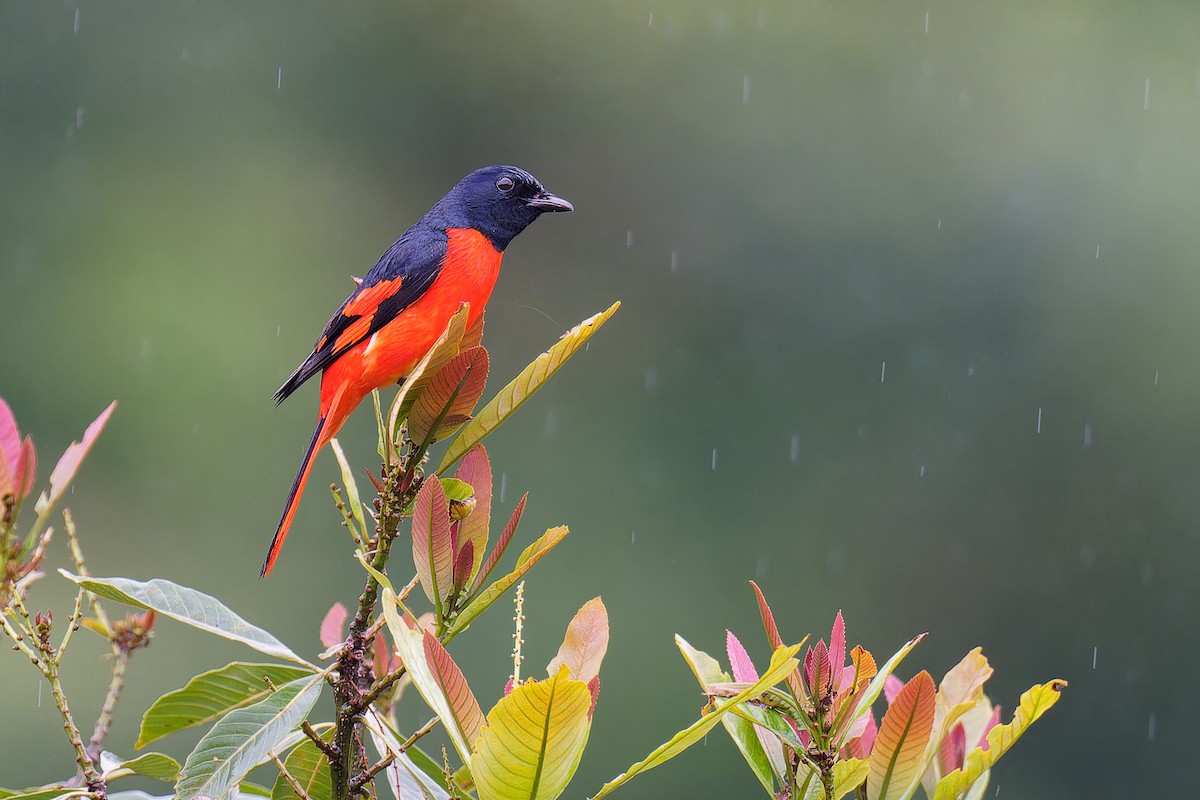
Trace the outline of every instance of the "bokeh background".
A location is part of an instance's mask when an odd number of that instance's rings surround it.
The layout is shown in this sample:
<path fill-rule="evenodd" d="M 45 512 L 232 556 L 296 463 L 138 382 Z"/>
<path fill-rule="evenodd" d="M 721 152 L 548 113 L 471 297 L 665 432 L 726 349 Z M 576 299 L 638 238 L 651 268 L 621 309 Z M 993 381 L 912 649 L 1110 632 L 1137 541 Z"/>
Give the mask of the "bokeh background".
<path fill-rule="evenodd" d="M 526 586 L 528 663 L 548 662 L 574 609 L 601 593 L 614 629 L 592 741 L 568 796 L 584 797 L 693 718 L 702 702 L 672 634 L 719 655 L 726 627 L 766 658 L 748 578 L 762 584 L 789 639 L 826 632 L 840 607 L 854 641 L 883 656 L 920 630 L 932 632 L 902 670 L 942 673 L 978 643 L 998 669 L 989 694 L 1010 712 L 1023 688 L 1056 676 L 1072 682 L 1066 697 L 992 774 L 1006 798 L 1177 796 L 1192 790 L 1197 636 L 1200 228 L 1195 197 L 1200 183 L 1200 6 L 1170 2 L 662 2 L 647 3 L 7 2 L 0 9 L 0 391 L 41 447 L 44 477 L 57 454 L 114 397 L 120 408 L 69 498 L 95 573 L 169 578 L 212 593 L 303 652 L 317 652 L 317 623 L 333 601 L 351 602 L 362 581 L 324 491 L 335 464 L 323 455 L 276 575 L 260 582 L 257 569 L 315 416 L 315 387 L 274 409 L 269 394 L 305 355 L 330 313 L 391 241 L 466 171 L 494 161 L 525 165 L 578 210 L 542 220 L 511 246 L 487 319 L 495 388 L 581 318 L 622 299 L 620 314 L 488 445 L 502 484 L 498 514 L 531 491 L 521 542 L 560 522 L 573 532 Z M 64 777 L 72 765 L 47 692 L 16 654 L 0 659 L 0 785 L 17 787 Z M 130 754 L 141 709 L 197 671 L 255 655 L 164 621 L 152 649 L 137 656 L 109 747 Z M 726 738 L 720 736 L 623 790 L 626 797 L 751 797 L 760 790 Z M 505 684 L 511 633 L 501 606 L 455 648 L 485 706 Z M 99 641 L 81 638 L 65 679 L 80 718 L 93 719 L 107 678 Z M 362 413 L 340 437 L 354 461 L 375 465 L 373 425 Z M 58 578 L 44 580 L 34 599 L 66 617 L 69 595 Z"/>

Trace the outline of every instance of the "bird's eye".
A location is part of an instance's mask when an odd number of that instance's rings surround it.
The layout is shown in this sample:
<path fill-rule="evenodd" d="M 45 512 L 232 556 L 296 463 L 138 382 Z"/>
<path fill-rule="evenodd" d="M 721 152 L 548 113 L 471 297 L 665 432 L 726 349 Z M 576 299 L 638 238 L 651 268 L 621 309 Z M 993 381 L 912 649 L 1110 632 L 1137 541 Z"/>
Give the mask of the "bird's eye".
<path fill-rule="evenodd" d="M 502 192 L 507 193 L 511 191 L 515 185 L 513 180 L 508 177 L 501 177 L 496 182 L 496 188 Z"/>

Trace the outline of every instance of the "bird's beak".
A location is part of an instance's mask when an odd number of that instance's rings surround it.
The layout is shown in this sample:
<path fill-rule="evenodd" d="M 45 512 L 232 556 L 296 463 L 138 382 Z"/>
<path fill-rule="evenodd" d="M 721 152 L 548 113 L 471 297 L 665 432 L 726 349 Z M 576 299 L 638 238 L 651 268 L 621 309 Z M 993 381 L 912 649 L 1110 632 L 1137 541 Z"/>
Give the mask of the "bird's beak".
<path fill-rule="evenodd" d="M 566 212 L 573 211 L 573 205 L 568 201 L 550 193 L 543 191 L 529 200 L 526 205 L 542 212 Z"/>

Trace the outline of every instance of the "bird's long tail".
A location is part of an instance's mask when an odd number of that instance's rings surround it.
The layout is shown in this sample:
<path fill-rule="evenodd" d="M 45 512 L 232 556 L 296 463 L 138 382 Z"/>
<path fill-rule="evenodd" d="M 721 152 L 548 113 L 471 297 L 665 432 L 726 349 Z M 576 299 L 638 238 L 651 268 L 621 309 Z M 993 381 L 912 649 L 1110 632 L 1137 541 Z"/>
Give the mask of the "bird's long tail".
<path fill-rule="evenodd" d="M 326 417 L 320 417 L 286 501 L 277 529 L 271 541 L 267 555 L 260 572 L 260 577 L 267 577 L 270 573 L 282 547 L 297 511 L 298 505 L 317 453 L 328 439 L 321 437 L 326 428 Z"/>

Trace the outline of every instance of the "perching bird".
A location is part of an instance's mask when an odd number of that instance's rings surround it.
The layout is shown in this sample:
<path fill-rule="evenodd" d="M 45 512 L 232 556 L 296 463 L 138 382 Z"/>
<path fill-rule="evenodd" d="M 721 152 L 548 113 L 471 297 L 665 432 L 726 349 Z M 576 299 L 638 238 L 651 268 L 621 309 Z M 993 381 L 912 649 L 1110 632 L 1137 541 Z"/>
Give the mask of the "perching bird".
<path fill-rule="evenodd" d="M 494 165 L 482 168 L 467 175 L 389 248 L 332 317 L 311 353 L 273 395 L 279 404 L 316 373 L 322 372 L 317 426 L 302 461 L 260 573 L 264 577 L 270 573 L 289 530 L 317 452 L 334 437 L 354 409 L 372 390 L 400 382 L 439 338 L 462 303 L 469 303 L 468 329 L 483 312 L 497 278 L 503 253 L 509 243 L 542 213 L 574 210 L 569 202 L 550 193 L 529 172 L 513 166 Z"/>

